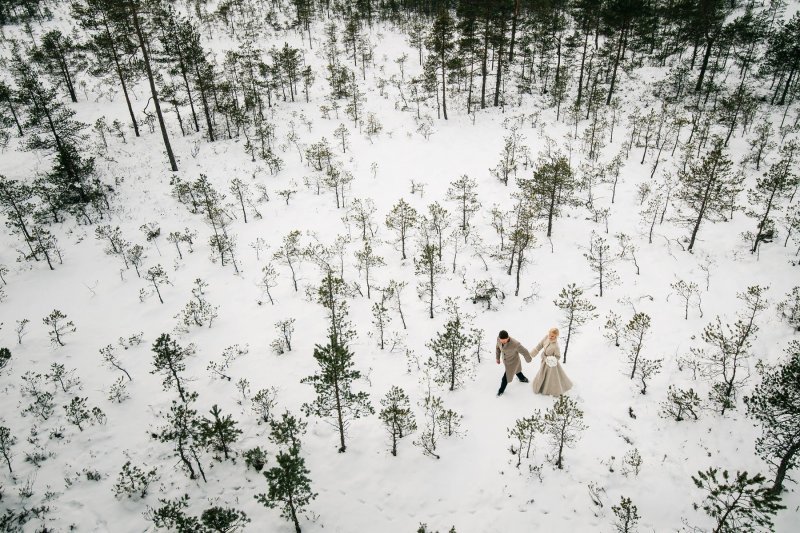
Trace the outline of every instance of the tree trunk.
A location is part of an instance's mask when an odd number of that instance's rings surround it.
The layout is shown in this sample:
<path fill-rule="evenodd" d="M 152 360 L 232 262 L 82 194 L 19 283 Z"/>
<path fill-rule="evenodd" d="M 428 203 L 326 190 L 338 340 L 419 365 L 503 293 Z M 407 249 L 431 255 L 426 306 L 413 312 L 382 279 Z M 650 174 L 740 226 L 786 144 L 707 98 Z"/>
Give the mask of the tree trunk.
<path fill-rule="evenodd" d="M 135 0 L 128 0 L 128 4 L 130 8 L 133 20 L 134 27 L 137 35 L 144 59 L 144 63 L 161 131 L 170 164 L 170 168 L 174 172 L 178 170 L 177 164 L 170 144 L 160 105 L 152 71 L 150 64 L 147 48 L 140 25 Z"/>
<path fill-rule="evenodd" d="M 623 26 L 621 29 L 619 38 L 618 47 L 613 68 L 609 91 L 608 96 L 606 101 L 606 105 L 610 105 L 613 94 L 614 87 L 619 63 L 622 52 L 623 43 L 625 38 L 626 28 Z"/>
<path fill-rule="evenodd" d="M 776 189 L 771 190 L 771 194 L 766 206 L 765 212 L 758 226 L 758 230 L 756 235 L 754 239 L 753 245 L 751 249 L 751 253 L 755 253 L 761 236 L 763 232 L 764 226 L 768 218 L 771 208 L 774 197 L 776 193 Z"/>
<path fill-rule="evenodd" d="M 695 88 L 695 92 L 700 92 L 704 78 L 707 68 L 713 46 L 714 41 L 713 37 L 709 36 L 707 42 L 706 50 L 704 54 L 703 61 L 701 67 L 701 71 L 696 84 Z"/>
<path fill-rule="evenodd" d="M 505 25 L 506 21 L 504 12 L 501 17 L 499 32 L 499 44 L 497 60 L 497 69 L 495 89 L 494 106 L 497 107 L 500 101 L 500 93 L 502 85 L 502 66 L 503 62 L 502 58 L 503 54 L 503 47 L 505 39 Z"/>
<path fill-rule="evenodd" d="M 519 13 L 519 0 L 515 0 L 514 11 L 513 10 L 511 33 L 509 47 L 509 56 L 508 61 L 510 65 L 513 62 L 514 54 L 515 39 L 517 26 L 517 22 Z"/>
<path fill-rule="evenodd" d="M 105 15 L 103 15 L 103 21 L 106 31 L 107 37 L 112 46 L 110 47 L 114 61 L 117 74 L 119 78 L 130 116 L 136 137 L 140 137 L 138 126 L 130 100 L 125 81 L 125 79 L 120 66 L 119 59 L 113 39 Z"/>
<path fill-rule="evenodd" d="M 487 14 L 484 29 L 484 42 L 481 67 L 482 80 L 481 93 L 481 109 L 486 108 L 485 96 L 486 92 L 487 70 L 488 43 L 489 39 L 489 19 Z"/>
<path fill-rule="evenodd" d="M 781 493 L 783 482 L 789 468 L 789 464 L 796 454 L 800 453 L 800 441 L 797 441 L 791 446 L 782 457 L 776 472 L 775 480 L 770 490 L 770 492 L 777 495 Z"/>

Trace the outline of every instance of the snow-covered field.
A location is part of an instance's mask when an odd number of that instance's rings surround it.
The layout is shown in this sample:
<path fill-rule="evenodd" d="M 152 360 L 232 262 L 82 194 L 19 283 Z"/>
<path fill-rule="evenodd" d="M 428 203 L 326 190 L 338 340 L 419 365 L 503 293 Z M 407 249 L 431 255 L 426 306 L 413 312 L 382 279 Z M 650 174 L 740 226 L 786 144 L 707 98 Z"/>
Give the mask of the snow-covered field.
<path fill-rule="evenodd" d="M 376 414 L 351 421 L 346 452 L 340 454 L 336 427 L 310 416 L 301 451 L 316 495 L 300 523 L 304 531 L 411 532 L 424 522 L 434 531 L 611 531 L 620 496 L 630 497 L 639 510 L 641 531 L 675 531 L 687 525 L 709 528 L 711 520 L 692 506 L 704 497 L 690 477 L 711 467 L 771 475 L 753 447 L 760 430 L 748 416 L 742 398 L 759 380 L 755 362 L 778 363 L 794 333 L 775 308 L 798 281 L 794 246 L 783 247 L 783 235 L 754 255 L 740 233 L 755 230 L 756 221 L 740 210 L 728 222 L 703 222 L 693 254 L 683 250 L 690 232 L 672 204 L 648 244 L 648 227 L 640 215 L 639 187 L 677 173 L 681 160 L 666 150 L 652 180 L 653 149 L 640 165 L 643 147 L 635 145 L 622 166 L 614 204 L 609 183 L 597 183 L 593 189 L 595 205 L 609 208 L 607 224 L 582 207 L 570 207 L 555 219 L 551 241 L 538 224 L 518 295 L 489 212 L 514 208 L 514 178 L 505 187 L 492 173 L 511 127 L 523 136 L 534 164 L 549 138 L 569 159 L 576 174 L 586 160 L 582 139 L 568 140 L 574 125 L 558 120 L 546 97 L 525 95 L 504 108 L 487 107 L 468 116 L 463 93 L 448 101 L 449 120 L 436 119 L 435 103 L 423 105 L 422 114 L 431 116 L 432 132 L 428 139 L 417 131 L 416 109 L 399 110 L 397 90 L 388 84 L 382 97 L 375 80 L 400 73 L 394 59 L 407 52 L 406 78 L 420 71 L 415 51 L 395 27 L 377 24 L 364 28 L 375 46 L 375 58 L 358 84 L 383 129 L 370 141 L 341 110 L 327 119 L 318 111 L 326 96 L 321 26 L 314 26 L 314 50 L 294 30 L 263 36 L 263 49 L 285 43 L 304 50 L 304 60 L 319 72 L 308 102 L 275 101 L 267 116 L 276 127 L 276 151 L 285 166 L 275 175 L 244 152 L 245 137 L 207 142 L 202 132 L 181 136 L 174 114 L 165 115 L 180 171 L 169 172 L 158 129 L 123 141 L 110 135 L 107 157 L 93 134 L 91 144 L 100 178 L 115 186 L 111 214 L 91 226 L 69 219 L 52 227 L 64 255 L 51 272 L 45 263 L 16 260 L 23 241 L 7 232 L 0 236 L 0 262 L 9 269 L 0 310 L 0 346 L 9 347 L 13 358 L 0 375 L 1 421 L 19 439 L 13 449 L 13 475 L 2 465 L 0 510 L 43 507 L 23 530 L 129 532 L 155 530 L 144 514 L 163 500 L 189 494 L 191 515 L 215 505 L 240 509 L 252 520 L 244 531 L 293 531 L 293 525 L 253 497 L 268 490 L 263 475 L 246 466 L 240 453 L 257 445 L 267 451 L 267 468 L 274 466 L 277 449 L 251 408 L 251 397 L 261 389 L 277 389 L 275 412 L 302 416 L 301 404 L 314 402 L 314 389 L 300 380 L 318 371 L 313 346 L 327 343 L 327 313 L 314 296 L 324 274 L 311 258 L 301 261 L 296 292 L 289 269 L 271 258 L 289 231 L 300 230 L 302 244 L 333 245 L 339 235 L 347 238 L 343 279 L 364 291 L 348 299 L 355 367 L 365 377 L 354 386 L 368 394 L 377 414 L 391 385 L 407 392 L 420 429 L 400 441 L 397 456 L 392 456 L 384 427 Z M 515 381 L 497 398 L 501 369 L 494 361 L 494 339 L 502 328 L 531 349 L 552 326 L 564 326 L 554 299 L 570 282 L 583 288 L 597 315 L 572 336 L 565 370 L 576 386 L 568 393 L 583 411 L 585 428 L 557 470 L 547 436 L 537 435 L 534 453 L 518 467 L 508 432 L 516 420 L 550 408 L 556 400 Z M 163 333 L 197 349 L 186 365 L 187 388 L 199 394 L 195 407 L 202 417 L 215 404 L 236 420 L 242 433 L 234 445 L 235 460 L 217 461 L 209 451 L 200 456 L 208 481 L 188 479 L 170 445 L 153 439 L 176 395 L 153 370 L 153 342 Z M 481 208 L 473 217 L 469 245 L 447 243 L 443 252 L 444 273 L 435 298 L 435 318 L 429 319 L 426 299 L 417 297 L 414 258 L 420 256 L 417 232 L 411 233 L 406 261 L 384 220 L 401 198 L 421 213 L 437 201 L 453 216 L 448 233 L 458 225 L 456 204 L 445 198 L 450 183 L 465 174 L 476 181 Z M 730 323 L 745 307 L 736 294 L 753 285 L 765 286 L 769 307 L 755 319 L 759 329 L 745 367 L 749 373 L 735 407 L 721 416 L 708 400 L 709 383 L 677 362 L 702 345 L 701 330 L 717 316 Z M 425 380 L 426 344 L 444 330 L 447 296 L 483 335 L 479 363 L 470 349 L 475 373 L 455 392 Z M 227 199 L 238 268 L 210 261 L 212 227 L 173 197 L 170 180 L 196 181 L 202 172 Z M 642 395 L 623 350 L 604 338 L 606 318 L 611 310 L 626 322 L 638 311 L 652 317 L 641 355 L 664 362 Z M 629 114 L 635 106 L 653 106 L 652 86 L 667 70 L 647 67 L 620 74 L 618 123 L 598 158 L 605 165 L 629 142 Z M 327 137 L 338 161 L 354 178 L 339 209 L 332 191 L 304 186 L 304 177 L 313 176 L 304 149 Z M 119 226 L 124 239 L 145 247 L 142 272 L 160 263 L 171 282 L 140 301 L 140 291 L 153 286 L 105 250 L 107 243 L 95 237 L 96 226 Z M 428 388 L 462 417 L 461 434 L 440 439 L 435 460 L 413 444 L 424 424 L 422 401 Z M 56 410 L 46 421 L 24 412 L 32 398 L 22 391 L 25 372 L 47 374 L 55 362 L 74 372 L 81 384 L 67 392 L 51 383 Z M 615 255 L 619 250 L 615 233 L 633 238 L 640 275 L 632 262 L 618 258 L 612 266 L 621 280 L 599 294 L 587 258 L 592 231 L 607 239 Z M 363 246 L 359 224 L 343 219 L 356 199 L 375 202 L 373 248 L 386 264 L 371 271 L 372 299 L 367 299 L 364 277 L 354 257 Z M 391 279 L 408 283 L 401 296 L 407 329 L 392 307 L 386 349 L 379 349 L 370 308 Z M 0 157 L 0 175 L 22 181 L 50 168 L 51 158 L 22 150 L 15 136 Z M 197 278 L 207 282 L 206 299 L 219 309 L 211 326 L 175 329 Z M 677 421 L 659 415 L 670 385 L 694 389 L 705 403 L 698 420 Z M 145 498 L 116 498 L 112 488 L 125 461 L 159 474 Z M 79 119 L 91 124 L 101 115 L 127 123 L 124 101 L 93 96 L 90 78 L 88 95 L 72 105 Z M 104 411 L 107 421 L 80 429 L 66 421 L 64 407 L 76 395 Z M 234 177 L 270 192 L 245 221 L 228 187 Z M 799 529 L 797 485 L 787 482 L 774 530 L 788 533 Z M 120 403 L 109 400 L 109 388 L 123 373 L 103 363 L 100 349 L 110 344 L 133 380 L 126 384 L 130 398 Z M 740 163 L 750 148 L 738 127 L 726 151 L 749 188 L 758 175 L 753 165 Z M 477 280 L 491 280 L 507 295 L 492 311 L 472 302 L 471 288 Z M 64 346 L 52 343 L 42 320 L 58 308 L 77 329 L 63 337 Z M 270 345 L 278 336 L 276 321 L 295 319 L 291 351 L 278 356 Z M 209 362 L 221 362 L 224 348 L 237 344 L 250 349 L 231 363 L 223 380 L 208 370 Z M 697 283 L 702 303 L 685 309 L 670 285 L 679 280 Z M 182 245 L 182 260 L 165 236 L 186 227 L 197 232 L 192 254 Z M 271 261 L 278 272 L 272 305 L 262 286 L 262 269 Z M 641 471 L 633 474 L 623 459 L 635 449 L 641 456 Z M 333 133 L 343 123 L 351 132 L 344 154 Z M 139 226 L 154 222 L 162 235 L 148 243 Z M 137 85 L 135 107 L 141 110 L 148 98 L 146 81 Z M 15 323 L 28 318 L 27 335 L 18 344 Z M 206 44 L 217 51 L 236 44 L 224 37 Z M 24 459 L 36 451 L 48 456 L 37 466 Z M 532 379 L 540 365 L 537 358 L 523 370 Z M 764 168 L 778 159 L 776 149 L 767 155 Z M 533 169 L 520 166 L 517 177 L 530 177 Z M 293 130 L 304 155 L 286 137 Z M 87 480 L 86 470 L 100 473 L 100 480 Z M 287 202 L 278 191 L 295 189 Z M 140 344 L 123 341 L 141 333 Z M 425 185 L 412 194 L 412 183 Z"/>

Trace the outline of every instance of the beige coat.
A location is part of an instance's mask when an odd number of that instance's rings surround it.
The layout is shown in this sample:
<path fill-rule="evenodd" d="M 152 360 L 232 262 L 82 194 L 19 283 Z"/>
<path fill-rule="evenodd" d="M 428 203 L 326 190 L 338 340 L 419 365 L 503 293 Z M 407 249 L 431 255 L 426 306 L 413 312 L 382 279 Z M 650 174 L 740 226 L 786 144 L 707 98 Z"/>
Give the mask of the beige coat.
<path fill-rule="evenodd" d="M 566 392 L 572 388 L 573 384 L 566 375 L 560 363 L 561 357 L 561 353 L 557 341 L 550 341 L 549 336 L 545 336 L 531 351 L 534 358 L 541 350 L 542 354 L 540 368 L 532 383 L 533 391 L 536 393 L 558 396 Z M 553 356 L 559 361 L 555 367 L 548 367 L 544 359 L 549 356 Z"/>
<path fill-rule="evenodd" d="M 531 357 L 527 349 L 519 343 L 516 339 L 509 337 L 508 342 L 503 346 L 498 338 L 496 342 L 496 358 L 499 362 L 501 354 L 505 368 L 506 379 L 509 383 L 514 380 L 514 375 L 522 371 L 520 353 L 525 358 L 526 362 L 531 362 Z"/>

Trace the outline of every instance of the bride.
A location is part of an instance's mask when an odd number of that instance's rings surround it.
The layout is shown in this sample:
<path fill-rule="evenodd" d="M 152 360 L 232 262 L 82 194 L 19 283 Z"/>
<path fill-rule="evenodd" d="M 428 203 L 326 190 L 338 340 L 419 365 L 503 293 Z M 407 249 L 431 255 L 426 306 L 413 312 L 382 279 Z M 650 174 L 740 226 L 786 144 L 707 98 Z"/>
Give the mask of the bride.
<path fill-rule="evenodd" d="M 554 396 L 558 396 L 568 391 L 573 385 L 560 364 L 561 354 L 557 341 L 559 333 L 558 328 L 551 328 L 548 333 L 530 352 L 531 356 L 536 357 L 542 350 L 542 359 L 540 368 L 532 383 L 534 392 L 540 394 L 545 394 Z"/>

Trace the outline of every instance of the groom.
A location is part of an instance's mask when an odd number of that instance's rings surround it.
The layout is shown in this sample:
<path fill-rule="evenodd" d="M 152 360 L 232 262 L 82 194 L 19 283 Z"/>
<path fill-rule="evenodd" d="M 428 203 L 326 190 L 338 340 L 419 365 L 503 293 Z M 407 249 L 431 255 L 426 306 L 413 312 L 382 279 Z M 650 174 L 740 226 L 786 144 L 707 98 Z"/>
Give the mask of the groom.
<path fill-rule="evenodd" d="M 500 364 L 502 354 L 505 371 L 502 377 L 501 384 L 496 396 L 499 396 L 503 394 L 508 383 L 513 380 L 515 373 L 521 382 L 526 383 L 529 381 L 522 372 L 520 356 L 521 353 L 527 362 L 531 362 L 531 357 L 528 351 L 516 340 L 510 337 L 506 330 L 501 330 L 498 336 L 496 347 L 496 363 Z"/>

